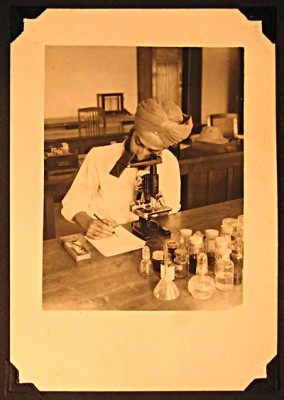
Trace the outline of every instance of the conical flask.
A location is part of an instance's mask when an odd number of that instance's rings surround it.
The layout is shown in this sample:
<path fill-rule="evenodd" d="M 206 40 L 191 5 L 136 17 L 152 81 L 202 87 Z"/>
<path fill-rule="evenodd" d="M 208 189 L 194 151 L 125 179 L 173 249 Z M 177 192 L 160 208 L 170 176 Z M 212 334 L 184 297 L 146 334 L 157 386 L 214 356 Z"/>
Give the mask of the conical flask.
<path fill-rule="evenodd" d="M 168 251 L 168 247 L 166 244 L 164 247 L 164 274 L 163 278 L 159 281 L 155 288 L 153 292 L 153 294 L 157 299 L 164 300 L 171 300 L 176 299 L 179 295 L 179 291 L 176 285 L 169 275 L 168 266 L 169 262 L 167 257 Z"/>

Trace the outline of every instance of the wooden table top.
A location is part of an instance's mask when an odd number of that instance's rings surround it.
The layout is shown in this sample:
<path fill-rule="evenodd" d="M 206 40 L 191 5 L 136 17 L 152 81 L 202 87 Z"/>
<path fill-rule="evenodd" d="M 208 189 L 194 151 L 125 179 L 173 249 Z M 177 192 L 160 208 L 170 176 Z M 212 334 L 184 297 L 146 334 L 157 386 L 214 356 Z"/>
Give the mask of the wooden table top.
<path fill-rule="evenodd" d="M 92 252 L 92 258 L 78 263 L 67 253 L 57 239 L 46 240 L 43 244 L 43 310 L 50 310 L 224 310 L 242 304 L 242 285 L 235 286 L 232 291 L 224 292 L 217 290 L 209 300 L 196 300 L 189 293 L 187 288 L 189 277 L 182 279 L 174 279 L 181 295 L 176 299 L 169 301 L 158 300 L 153 295 L 153 290 L 160 280 L 158 271 L 147 277 L 142 277 L 138 272 L 138 268 L 141 258 L 141 250 L 134 251 L 116 256 L 110 257 L 104 257 L 91 245 L 85 240 L 82 234 L 77 234 Z M 152 251 L 163 248 L 163 243 L 169 240 L 178 240 L 180 228 L 190 228 L 194 232 L 199 229 L 202 233 L 209 228 L 220 229 L 222 219 L 228 217 L 236 217 L 243 212 L 243 199 L 238 199 L 180 212 L 176 214 L 160 218 L 159 223 L 171 229 L 171 238 L 159 235 L 154 235 L 146 242 Z"/>

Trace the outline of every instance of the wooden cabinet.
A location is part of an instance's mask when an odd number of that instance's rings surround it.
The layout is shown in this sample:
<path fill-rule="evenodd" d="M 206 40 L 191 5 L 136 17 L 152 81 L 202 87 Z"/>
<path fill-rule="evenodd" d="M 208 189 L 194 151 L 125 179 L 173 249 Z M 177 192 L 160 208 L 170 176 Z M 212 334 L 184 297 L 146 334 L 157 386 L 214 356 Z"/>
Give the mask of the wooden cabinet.
<path fill-rule="evenodd" d="M 137 47 L 137 54 L 138 76 L 138 101 L 151 97 L 160 102 L 167 101 L 171 101 L 181 106 L 182 96 L 182 49 L 180 48 L 165 47 L 161 48 L 157 47 Z"/>
<path fill-rule="evenodd" d="M 243 151 L 228 152 L 230 153 L 201 155 L 193 156 L 195 154 L 187 155 L 187 158 L 179 160 L 181 179 L 181 206 L 182 210 L 189 209 L 212 204 L 243 197 Z"/>

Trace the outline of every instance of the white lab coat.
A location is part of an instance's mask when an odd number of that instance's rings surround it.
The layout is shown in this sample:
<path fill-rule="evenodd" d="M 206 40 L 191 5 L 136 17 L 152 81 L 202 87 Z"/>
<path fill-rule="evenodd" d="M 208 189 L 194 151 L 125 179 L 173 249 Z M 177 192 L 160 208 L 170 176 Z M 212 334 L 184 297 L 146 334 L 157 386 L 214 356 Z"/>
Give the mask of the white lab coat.
<path fill-rule="evenodd" d="M 111 170 L 124 151 L 124 143 L 111 144 L 111 145 L 96 147 L 92 148 L 86 157 L 70 189 L 64 198 L 62 202 L 63 207 L 61 212 L 65 219 L 72 222 L 73 217 L 80 211 L 84 211 L 91 216 L 95 213 L 100 217 L 114 220 L 117 224 L 123 224 L 136 220 L 137 216 L 130 212 L 130 205 L 134 198 L 134 189 L 137 175 L 145 173 L 145 171 L 140 171 L 136 168 L 126 168 L 118 178 L 109 174 Z M 180 208 L 180 174 L 178 162 L 176 158 L 169 150 L 165 149 L 161 154 L 163 162 L 157 165 L 157 171 L 159 175 L 159 189 L 165 200 L 166 205 L 172 208 L 172 213 L 177 212 Z"/>

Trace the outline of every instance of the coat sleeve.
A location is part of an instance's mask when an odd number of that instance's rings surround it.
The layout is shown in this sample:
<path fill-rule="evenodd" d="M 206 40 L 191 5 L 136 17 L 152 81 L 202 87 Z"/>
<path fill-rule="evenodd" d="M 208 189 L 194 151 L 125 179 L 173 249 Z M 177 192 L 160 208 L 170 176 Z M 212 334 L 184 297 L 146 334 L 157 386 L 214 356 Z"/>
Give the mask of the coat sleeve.
<path fill-rule="evenodd" d="M 159 182 L 159 188 L 164 198 L 166 205 L 172 208 L 171 213 L 175 213 L 179 211 L 181 206 L 180 201 L 181 186 L 180 171 L 178 161 L 174 155 L 167 149 L 162 152 L 162 158 L 163 162 L 158 166 Z"/>
<path fill-rule="evenodd" d="M 91 201 L 94 195 L 98 189 L 100 184 L 99 181 L 99 177 L 97 169 L 96 156 L 96 152 L 93 147 L 87 155 L 76 176 L 73 182 L 71 187 L 62 201 L 62 208 L 61 213 L 66 220 L 72 222 L 73 218 L 78 212 L 83 211 L 88 212 Z"/>

